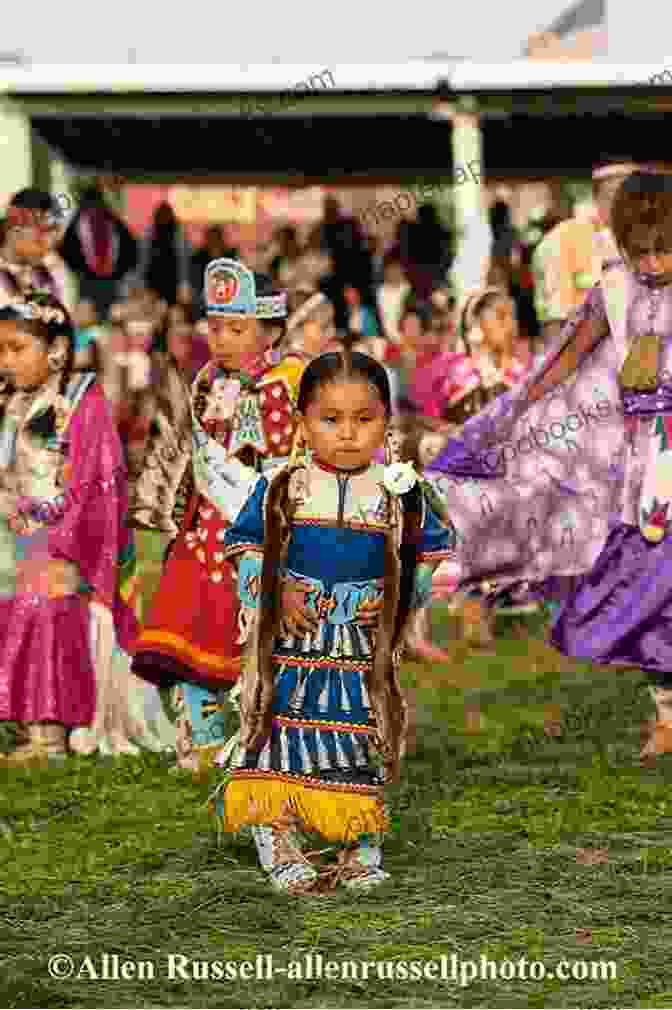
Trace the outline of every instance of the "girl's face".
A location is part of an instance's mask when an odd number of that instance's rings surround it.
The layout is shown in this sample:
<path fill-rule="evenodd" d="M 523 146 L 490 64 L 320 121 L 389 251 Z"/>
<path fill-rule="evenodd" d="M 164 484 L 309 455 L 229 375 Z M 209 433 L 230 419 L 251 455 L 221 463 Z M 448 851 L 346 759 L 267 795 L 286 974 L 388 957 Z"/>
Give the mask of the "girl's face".
<path fill-rule="evenodd" d="M 265 348 L 267 338 L 257 323 L 256 318 L 217 316 L 208 316 L 208 342 L 211 356 L 221 367 L 234 370 L 241 368 L 245 359 L 261 353 Z"/>
<path fill-rule="evenodd" d="M 143 319 L 136 319 L 127 321 L 125 328 L 128 341 L 129 349 L 136 350 L 147 350 L 151 344 L 154 326 L 151 321 Z"/>
<path fill-rule="evenodd" d="M 409 347 L 414 348 L 421 343 L 422 329 L 420 319 L 416 313 L 409 313 L 403 317 L 401 325 L 401 331 L 404 341 Z"/>
<path fill-rule="evenodd" d="M 180 305 L 174 305 L 169 308 L 167 315 L 168 322 L 171 327 L 184 324 L 188 321 L 187 320 L 185 309 Z"/>
<path fill-rule="evenodd" d="M 360 303 L 360 296 L 358 290 L 350 286 L 345 288 L 343 293 L 345 301 L 349 307 L 354 308 L 358 307 Z"/>
<path fill-rule="evenodd" d="M 439 432 L 427 432 L 421 439 L 419 443 L 418 452 L 419 460 L 422 467 L 428 467 L 441 452 L 445 443 L 444 437 Z"/>
<path fill-rule="evenodd" d="M 388 420 L 383 403 L 376 389 L 364 380 L 354 378 L 335 380 L 318 387 L 301 420 L 304 438 L 308 446 L 319 460 L 343 470 L 355 470 L 370 464 L 383 444 Z"/>
<path fill-rule="evenodd" d="M 49 377 L 48 348 L 44 342 L 14 321 L 0 321 L 0 372 L 16 389 L 25 390 L 37 387 L 45 383 Z"/>
<path fill-rule="evenodd" d="M 517 333 L 517 323 L 514 304 L 511 299 L 501 298 L 487 308 L 480 316 L 480 324 L 483 335 L 484 344 L 490 349 L 500 351 L 509 351 Z"/>
<path fill-rule="evenodd" d="M 18 260 L 35 266 L 40 264 L 49 253 L 55 241 L 47 230 L 35 227 L 19 227 L 9 229 L 8 235 L 10 247 Z"/>

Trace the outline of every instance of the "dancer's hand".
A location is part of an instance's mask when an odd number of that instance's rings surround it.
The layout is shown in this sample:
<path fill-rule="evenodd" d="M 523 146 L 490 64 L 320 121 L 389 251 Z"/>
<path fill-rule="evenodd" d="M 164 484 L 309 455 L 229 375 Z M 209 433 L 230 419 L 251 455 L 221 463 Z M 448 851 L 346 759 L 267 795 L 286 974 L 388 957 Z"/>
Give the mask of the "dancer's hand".
<path fill-rule="evenodd" d="M 306 604 L 307 595 L 315 588 L 309 583 L 290 578 L 283 580 L 281 594 L 281 631 L 285 637 L 312 634 L 317 630 L 319 619 L 315 611 Z"/>
<path fill-rule="evenodd" d="M 76 593 L 79 585 L 79 578 L 76 566 L 64 560 L 47 559 L 39 557 L 20 562 L 17 566 L 17 592 L 21 594 L 32 594 L 57 598 Z"/>
<path fill-rule="evenodd" d="M 57 598 L 76 593 L 79 586 L 79 574 L 75 565 L 67 561 L 60 560 L 50 560 L 47 564 L 47 590 L 50 598 Z"/>

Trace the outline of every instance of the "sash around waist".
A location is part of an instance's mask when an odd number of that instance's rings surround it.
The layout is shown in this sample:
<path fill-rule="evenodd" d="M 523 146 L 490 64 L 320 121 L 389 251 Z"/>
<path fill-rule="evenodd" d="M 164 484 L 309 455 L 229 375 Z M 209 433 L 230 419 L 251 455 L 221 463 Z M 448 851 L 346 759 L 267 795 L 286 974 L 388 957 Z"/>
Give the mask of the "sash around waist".
<path fill-rule="evenodd" d="M 622 395 L 623 409 L 624 414 L 630 416 L 652 416 L 658 414 L 672 413 L 672 382 L 662 382 L 655 390 L 646 392 L 630 391 L 623 391 Z"/>

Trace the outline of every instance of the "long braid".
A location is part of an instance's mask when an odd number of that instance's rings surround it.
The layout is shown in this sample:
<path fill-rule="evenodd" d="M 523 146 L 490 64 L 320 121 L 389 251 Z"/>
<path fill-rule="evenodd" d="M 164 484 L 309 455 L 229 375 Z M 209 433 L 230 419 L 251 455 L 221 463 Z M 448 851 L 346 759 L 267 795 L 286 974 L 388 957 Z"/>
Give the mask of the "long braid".
<path fill-rule="evenodd" d="M 246 748 L 255 749 L 271 733 L 274 690 L 273 652 L 275 639 L 279 629 L 281 610 L 278 580 L 286 559 L 291 533 L 291 523 L 295 505 L 290 499 L 290 480 L 294 472 L 302 467 L 285 467 L 272 479 L 267 492 L 265 508 L 265 534 L 260 593 L 260 607 L 255 629 L 254 651 L 256 655 L 256 666 L 252 690 L 241 693 L 241 742 Z"/>
<path fill-rule="evenodd" d="M 74 368 L 75 352 L 74 345 L 74 341 L 70 340 L 68 344 L 65 362 L 63 369 L 59 386 L 59 395 L 64 396 L 69 384 Z"/>

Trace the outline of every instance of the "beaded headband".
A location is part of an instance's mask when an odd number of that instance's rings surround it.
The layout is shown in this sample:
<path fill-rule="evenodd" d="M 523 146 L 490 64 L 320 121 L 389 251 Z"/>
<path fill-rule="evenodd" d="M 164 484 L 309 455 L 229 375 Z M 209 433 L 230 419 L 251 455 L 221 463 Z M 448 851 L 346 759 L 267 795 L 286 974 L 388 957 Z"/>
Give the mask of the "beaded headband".
<path fill-rule="evenodd" d="M 7 211 L 6 222 L 8 228 L 36 228 L 41 231 L 50 231 L 62 223 L 61 217 L 52 211 L 10 206 Z"/>
<path fill-rule="evenodd" d="M 44 306 L 34 301 L 16 296 L 0 300 L 0 311 L 4 309 L 11 309 L 16 315 L 25 320 L 37 320 L 45 324 L 55 323 L 63 325 L 66 321 L 66 315 L 62 310 L 51 306 Z"/>
<path fill-rule="evenodd" d="M 286 292 L 265 296 L 257 296 L 254 273 L 235 259 L 221 258 L 210 262 L 205 270 L 204 289 L 207 315 L 232 316 L 263 319 L 284 318 L 287 314 L 287 297 Z"/>

